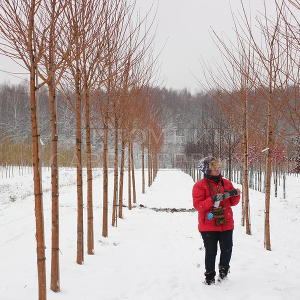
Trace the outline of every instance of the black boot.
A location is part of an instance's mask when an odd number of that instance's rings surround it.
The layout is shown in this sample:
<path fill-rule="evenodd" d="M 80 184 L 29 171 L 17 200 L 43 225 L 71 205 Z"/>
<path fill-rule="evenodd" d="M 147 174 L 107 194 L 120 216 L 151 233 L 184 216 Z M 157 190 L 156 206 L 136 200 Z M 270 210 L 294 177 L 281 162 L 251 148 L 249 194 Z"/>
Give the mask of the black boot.
<path fill-rule="evenodd" d="M 229 268 L 230 270 L 230 266 L 225 266 L 219 265 L 219 276 L 218 280 L 220 281 L 226 279 L 228 274 L 229 272 L 230 274 Z"/>
<path fill-rule="evenodd" d="M 205 284 L 210 285 L 215 283 L 215 278 L 216 272 L 214 271 L 210 271 L 212 272 L 206 272 L 204 273 L 205 277 Z"/>

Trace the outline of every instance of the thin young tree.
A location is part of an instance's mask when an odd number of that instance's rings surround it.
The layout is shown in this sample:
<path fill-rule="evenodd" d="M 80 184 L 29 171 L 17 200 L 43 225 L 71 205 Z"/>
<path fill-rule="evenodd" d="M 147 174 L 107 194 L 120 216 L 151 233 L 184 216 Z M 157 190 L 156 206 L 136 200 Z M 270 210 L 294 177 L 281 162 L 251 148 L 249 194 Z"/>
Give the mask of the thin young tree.
<path fill-rule="evenodd" d="M 244 6 L 242 4 L 243 13 L 246 29 L 249 35 L 249 42 L 253 50 L 261 65 L 261 73 L 257 75 L 258 84 L 262 87 L 261 91 L 265 92 L 264 95 L 266 97 L 267 107 L 266 115 L 267 121 L 266 162 L 265 187 L 265 226 L 264 230 L 265 236 L 264 243 L 266 250 L 271 250 L 270 227 L 270 198 L 272 166 L 272 151 L 274 147 L 275 139 L 276 121 L 272 104 L 277 101 L 276 94 L 276 90 L 282 84 L 280 70 L 282 68 L 284 51 L 281 47 L 280 38 L 280 28 L 283 21 L 282 15 L 283 3 L 282 1 L 281 5 L 276 7 L 275 18 L 274 20 L 270 20 L 267 14 L 266 2 L 262 18 L 257 20 L 258 25 L 262 35 L 263 41 L 263 46 L 254 38 L 253 29 L 245 10 Z"/>
<path fill-rule="evenodd" d="M 82 38 L 84 45 L 90 45 L 87 47 L 83 47 L 80 63 L 81 74 L 82 78 L 81 79 L 83 91 L 84 116 L 85 122 L 86 157 L 87 175 L 87 253 L 91 255 L 94 254 L 94 249 L 93 208 L 93 186 L 92 163 L 91 134 L 91 115 L 90 110 L 91 104 L 90 104 L 92 96 L 102 78 L 99 72 L 99 67 L 103 63 L 104 57 L 103 53 L 105 29 L 108 7 L 108 1 L 103 1 L 98 3 L 92 0 L 89 4 L 94 10 L 93 14 L 91 17 L 90 24 L 87 28 L 86 33 Z"/>
<path fill-rule="evenodd" d="M 50 158 L 51 170 L 52 224 L 52 236 L 51 241 L 52 245 L 51 250 L 51 289 L 55 292 L 60 291 L 59 260 L 59 201 L 58 158 L 58 143 L 57 120 L 57 86 L 65 71 L 67 58 L 70 54 L 71 44 L 66 44 L 59 39 L 63 36 L 59 32 L 61 28 L 65 26 L 65 20 L 63 16 L 63 11 L 65 7 L 62 3 L 56 0 L 51 0 L 53 1 L 43 3 L 43 9 L 46 13 L 45 19 L 48 25 L 49 23 L 48 30 L 44 34 L 47 45 L 47 52 L 45 52 L 41 60 L 41 66 L 38 70 L 38 76 L 48 85 L 48 96 L 51 130 L 51 154 Z M 59 47 L 60 44 L 64 43 L 64 47 Z"/>
<path fill-rule="evenodd" d="M 32 162 L 34 174 L 34 191 L 35 207 L 36 229 L 37 259 L 39 295 L 40 300 L 46 299 L 46 277 L 44 227 L 43 202 L 40 163 L 40 139 L 37 114 L 37 98 L 36 91 L 40 86 L 37 81 L 37 73 L 38 65 L 42 56 L 46 50 L 44 41 L 38 41 L 36 36 L 40 36 L 39 33 L 45 30 L 44 24 L 41 24 L 39 20 L 42 19 L 41 5 L 43 1 L 39 0 L 26 0 L 22 1 L 0 1 L 0 36 L 3 41 L 0 45 L 1 53 L 9 57 L 13 60 L 18 62 L 23 67 L 29 71 L 29 98 L 31 115 L 32 155 Z"/>
<path fill-rule="evenodd" d="M 77 194 L 77 253 L 76 262 L 79 264 L 83 264 L 84 260 L 84 243 L 83 220 L 83 206 L 82 153 L 82 108 L 83 86 L 82 77 L 84 73 L 82 69 L 82 64 L 84 48 L 88 46 L 87 43 L 86 37 L 93 29 L 94 31 L 95 21 L 94 14 L 96 10 L 96 1 L 81 0 L 76 2 L 72 1 L 68 2 L 64 10 L 65 19 L 67 20 L 64 30 L 68 32 L 65 36 L 69 38 L 72 42 L 71 52 L 68 63 L 68 71 L 63 78 L 64 80 L 60 85 L 61 89 L 68 90 L 64 93 L 71 103 L 75 96 L 75 106 L 72 102 L 71 104 L 75 112 L 76 122 L 75 132 L 76 138 L 76 160 Z M 73 91 L 71 95 L 69 93 Z"/>

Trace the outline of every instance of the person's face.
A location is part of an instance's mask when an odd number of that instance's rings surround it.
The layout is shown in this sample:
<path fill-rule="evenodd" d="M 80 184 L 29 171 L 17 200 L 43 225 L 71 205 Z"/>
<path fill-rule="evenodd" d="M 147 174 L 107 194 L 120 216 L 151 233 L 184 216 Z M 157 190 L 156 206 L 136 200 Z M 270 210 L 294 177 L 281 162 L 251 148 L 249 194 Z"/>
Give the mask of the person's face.
<path fill-rule="evenodd" d="M 211 166 L 210 175 L 214 176 L 218 176 L 221 172 L 221 165 L 217 163 Z"/>
<path fill-rule="evenodd" d="M 214 176 L 218 176 L 220 174 L 221 170 L 219 169 L 214 169 L 210 171 L 210 175 Z"/>

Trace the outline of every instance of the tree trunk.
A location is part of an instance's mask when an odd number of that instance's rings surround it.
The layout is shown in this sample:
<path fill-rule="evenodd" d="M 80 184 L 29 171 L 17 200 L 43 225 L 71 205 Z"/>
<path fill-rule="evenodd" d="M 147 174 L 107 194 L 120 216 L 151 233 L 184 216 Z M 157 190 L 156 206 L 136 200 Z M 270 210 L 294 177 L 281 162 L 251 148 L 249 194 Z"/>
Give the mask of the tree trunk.
<path fill-rule="evenodd" d="M 130 145 L 130 141 L 128 141 L 128 209 L 130 210 L 132 209 L 131 196 L 131 161 L 130 156 L 131 158 L 130 151 L 131 153 L 130 148 L 131 148 Z"/>
<path fill-rule="evenodd" d="M 37 118 L 36 84 L 36 68 L 35 55 L 33 41 L 35 20 L 34 19 L 36 7 L 35 1 L 31 1 L 28 29 L 28 46 L 30 50 L 30 61 L 31 65 L 30 72 L 30 99 L 32 142 L 32 156 L 34 187 L 35 211 L 36 230 L 37 256 L 38 281 L 39 291 L 39 300 L 46 300 L 46 272 L 45 259 L 46 261 L 45 252 L 44 229 L 43 203 L 42 186 L 42 180 L 40 171 L 39 142 L 40 137 L 39 132 Z"/>
<path fill-rule="evenodd" d="M 133 144 L 134 143 L 130 142 L 130 148 L 131 160 L 130 158 L 131 162 L 131 166 L 132 180 L 133 196 L 133 203 L 136 203 L 136 195 L 135 178 L 135 172 L 134 163 L 133 148 Z"/>
<path fill-rule="evenodd" d="M 246 234 L 251 235 L 250 215 L 249 194 L 249 172 L 248 168 L 249 164 L 248 159 L 249 156 L 248 151 L 248 98 L 247 93 L 245 90 L 244 101 L 244 114 L 243 135 L 244 143 L 243 141 L 244 147 L 244 164 L 243 171 L 244 169 L 243 183 L 244 205 L 244 212 L 246 224 Z"/>
<path fill-rule="evenodd" d="M 229 132 L 229 142 L 228 149 L 229 150 L 228 153 L 229 151 L 228 155 L 229 153 L 228 158 L 228 177 L 231 182 L 232 178 L 232 150 L 231 139 L 231 135 Z"/>
<path fill-rule="evenodd" d="M 78 65 L 77 61 L 75 85 L 76 93 L 76 146 L 77 168 L 77 264 L 83 264 L 84 258 L 84 253 L 83 232 L 83 199 L 82 176 L 82 152 L 81 123 L 81 102 L 80 79 L 80 73 Z"/>
<path fill-rule="evenodd" d="M 85 84 L 84 92 L 85 112 L 85 117 L 86 139 L 86 153 L 87 175 L 87 219 L 88 217 L 87 224 L 87 248 L 89 256 L 94 254 L 94 241 L 93 218 L 93 186 L 92 163 L 92 158 L 91 141 L 90 118 L 90 106 L 88 88 Z"/>
<path fill-rule="evenodd" d="M 259 161 L 259 190 L 261 193 L 262 189 L 262 174 L 261 165 L 261 161 Z"/>
<path fill-rule="evenodd" d="M 283 176 L 283 199 L 286 199 L 286 174 L 284 171 Z"/>
<path fill-rule="evenodd" d="M 141 146 L 142 150 L 142 193 L 145 193 L 145 181 L 144 166 L 144 145 L 142 142 Z"/>
<path fill-rule="evenodd" d="M 52 291 L 56 292 L 60 291 L 59 257 L 59 197 L 58 162 L 57 158 L 58 148 L 57 122 L 56 99 L 55 74 L 54 66 L 55 50 L 55 38 L 54 34 L 55 30 L 55 23 L 54 21 L 51 23 L 49 44 L 48 65 L 48 97 L 50 118 L 51 134 L 51 147 L 50 154 L 51 174 L 52 210 L 52 231 L 51 245 L 52 243 L 51 252 L 51 282 L 50 287 Z M 55 17 L 55 3 L 52 3 L 51 20 L 54 20 Z"/>
<path fill-rule="evenodd" d="M 267 124 L 267 148 L 268 148 L 266 160 L 266 164 L 265 185 L 265 247 L 267 250 L 271 250 L 270 235 L 270 224 L 269 220 L 270 210 L 270 201 L 271 179 L 271 171 L 272 164 L 271 160 L 272 156 L 272 145 L 273 139 L 272 134 L 273 134 L 272 130 L 271 119 L 271 108 L 270 99 L 268 102 Z"/>
<path fill-rule="evenodd" d="M 148 161 L 147 159 L 148 167 L 148 187 L 152 186 L 151 185 L 151 163 L 150 148 L 150 135 L 148 130 L 148 148 L 147 146 L 148 154 Z"/>
<path fill-rule="evenodd" d="M 153 152 L 151 152 L 151 184 L 153 183 L 154 179 L 154 164 L 155 156 Z"/>
<path fill-rule="evenodd" d="M 277 197 L 278 191 L 278 174 L 277 163 L 275 160 L 275 174 L 274 178 L 275 190 L 275 197 Z"/>
<path fill-rule="evenodd" d="M 123 130 L 122 129 L 122 133 L 121 156 L 120 174 L 119 191 L 119 218 L 123 218 L 123 191 L 124 173 L 125 155 L 125 142 Z"/>
<path fill-rule="evenodd" d="M 114 152 L 114 184 L 113 203 L 112 223 L 112 226 L 117 226 L 117 208 L 118 188 L 118 121 L 115 115 L 115 129 Z"/>
<path fill-rule="evenodd" d="M 59 191 L 58 170 L 57 151 L 58 153 L 57 144 L 58 140 L 57 131 L 56 104 L 56 97 L 53 74 L 49 76 L 51 76 L 50 83 L 48 86 L 49 94 L 49 109 L 50 113 L 51 135 L 51 179 L 52 201 L 52 238 L 51 261 L 51 290 L 55 292 L 60 292 L 59 260 Z"/>
<path fill-rule="evenodd" d="M 108 234 L 108 164 L 107 160 L 108 152 L 108 112 L 107 110 L 104 122 L 104 131 L 103 152 L 103 215 L 102 236 L 107 238 Z"/>

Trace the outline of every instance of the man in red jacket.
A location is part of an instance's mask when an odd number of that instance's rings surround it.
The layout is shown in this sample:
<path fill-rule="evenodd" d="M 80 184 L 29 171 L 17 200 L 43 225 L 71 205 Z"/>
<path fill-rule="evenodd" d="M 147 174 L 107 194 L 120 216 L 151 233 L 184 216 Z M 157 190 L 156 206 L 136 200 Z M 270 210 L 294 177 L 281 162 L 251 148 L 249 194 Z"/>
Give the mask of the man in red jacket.
<path fill-rule="evenodd" d="M 205 283 L 209 285 L 215 283 L 215 263 L 217 252 L 218 243 L 219 241 L 221 252 L 219 266 L 219 281 L 226 278 L 230 268 L 230 262 L 233 244 L 232 239 L 234 224 L 233 215 L 231 207 L 237 205 L 240 200 L 240 190 L 234 188 L 230 180 L 223 178 L 220 172 L 221 168 L 221 163 L 219 159 L 212 157 L 206 157 L 200 161 L 198 167 L 204 174 L 204 178 L 194 184 L 192 192 L 194 208 L 198 211 L 198 229 L 203 239 L 205 250 Z"/>

